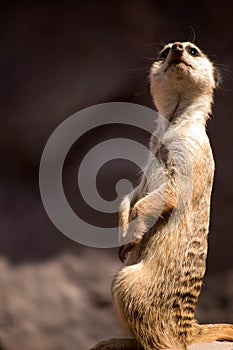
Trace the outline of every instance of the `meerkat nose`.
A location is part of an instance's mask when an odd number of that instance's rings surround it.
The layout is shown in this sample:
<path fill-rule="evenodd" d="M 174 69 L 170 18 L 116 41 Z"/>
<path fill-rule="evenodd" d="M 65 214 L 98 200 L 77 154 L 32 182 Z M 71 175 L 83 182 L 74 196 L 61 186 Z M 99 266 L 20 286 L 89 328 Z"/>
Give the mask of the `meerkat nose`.
<path fill-rule="evenodd" d="M 177 42 L 173 44 L 171 48 L 174 52 L 182 54 L 181 53 L 183 52 L 184 48 L 182 44 L 183 43 Z"/>

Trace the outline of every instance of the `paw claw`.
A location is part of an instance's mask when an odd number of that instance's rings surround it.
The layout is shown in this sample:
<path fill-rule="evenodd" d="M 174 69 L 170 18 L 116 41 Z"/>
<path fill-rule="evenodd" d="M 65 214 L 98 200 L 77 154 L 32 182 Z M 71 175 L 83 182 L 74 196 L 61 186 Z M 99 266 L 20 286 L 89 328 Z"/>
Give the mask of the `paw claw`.
<path fill-rule="evenodd" d="M 129 252 L 139 243 L 141 239 L 137 239 L 131 242 L 126 245 L 123 245 L 119 247 L 119 250 L 118 255 L 122 263 L 123 261 L 123 264 L 126 259 Z"/>

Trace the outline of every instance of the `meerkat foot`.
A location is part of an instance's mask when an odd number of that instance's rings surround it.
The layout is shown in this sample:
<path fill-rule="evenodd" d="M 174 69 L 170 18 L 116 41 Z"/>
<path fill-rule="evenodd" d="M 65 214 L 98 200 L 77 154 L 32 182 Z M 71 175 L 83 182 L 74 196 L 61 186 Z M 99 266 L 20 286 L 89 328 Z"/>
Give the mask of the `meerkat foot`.
<path fill-rule="evenodd" d="M 97 344 L 92 348 L 89 350 L 144 350 L 144 348 L 134 339 L 117 339 L 113 338 L 105 341 L 100 342 Z"/>
<path fill-rule="evenodd" d="M 138 245 L 141 240 L 141 238 L 139 238 L 125 245 L 120 246 L 119 249 L 118 253 L 119 259 L 120 259 L 122 263 L 123 262 L 125 261 L 129 252 L 137 245 Z"/>

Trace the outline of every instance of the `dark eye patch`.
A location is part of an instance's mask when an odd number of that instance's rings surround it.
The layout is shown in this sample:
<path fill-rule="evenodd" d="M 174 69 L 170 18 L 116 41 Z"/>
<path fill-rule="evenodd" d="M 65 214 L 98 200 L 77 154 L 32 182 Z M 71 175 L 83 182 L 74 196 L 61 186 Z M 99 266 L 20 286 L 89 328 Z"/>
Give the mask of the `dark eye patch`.
<path fill-rule="evenodd" d="M 162 60 L 166 59 L 167 55 L 168 56 L 170 49 L 168 46 L 167 48 L 163 50 L 160 54 L 159 58 L 157 59 Z"/>
<path fill-rule="evenodd" d="M 186 49 L 187 51 L 190 55 L 195 57 L 200 56 L 200 54 L 198 50 L 194 47 L 190 46 L 187 46 Z"/>

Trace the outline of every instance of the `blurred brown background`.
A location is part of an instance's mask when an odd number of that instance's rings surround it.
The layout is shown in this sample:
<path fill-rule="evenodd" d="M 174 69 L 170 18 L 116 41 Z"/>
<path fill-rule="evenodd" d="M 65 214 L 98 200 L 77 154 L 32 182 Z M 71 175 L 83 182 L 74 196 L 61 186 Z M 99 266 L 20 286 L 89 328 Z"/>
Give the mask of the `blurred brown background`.
<path fill-rule="evenodd" d="M 233 89 L 232 70 L 233 43 L 232 32 L 232 4 L 228 1 L 215 2 L 211 1 L 180 2 L 127 0 L 123 1 L 65 1 L 1 2 L 0 33 L 1 102 L 0 154 L 1 158 L 0 189 L 1 198 L 0 269 L 0 350 L 7 350 L 60 350 L 87 349 L 100 339 L 120 335 L 121 331 L 112 309 L 109 290 L 113 272 L 120 266 L 115 249 L 95 249 L 82 246 L 66 238 L 53 226 L 43 208 L 38 188 L 38 170 L 41 154 L 48 138 L 59 123 L 78 110 L 99 103 L 114 101 L 127 101 L 153 107 L 147 91 L 148 70 L 162 41 L 185 40 L 192 38 L 191 25 L 196 33 L 196 43 L 208 53 L 210 58 L 219 64 L 223 75 L 223 85 L 216 94 L 213 118 L 207 123 L 216 162 L 216 173 L 212 204 L 210 246 L 208 261 L 208 272 L 196 316 L 203 322 L 216 321 L 233 322 L 233 277 L 232 236 L 233 216 L 232 151 L 233 147 L 232 128 Z M 79 210 L 81 205 L 76 196 L 74 172 L 77 159 L 89 149 L 91 144 L 111 135 L 111 129 L 93 130 L 79 142 L 68 157 L 64 177 L 70 200 Z M 114 162 L 111 166 L 115 173 L 134 179 L 135 169 Z M 109 175 L 107 167 L 102 182 L 110 197 L 115 177 Z M 145 135 L 138 133 L 135 137 L 145 143 Z M 118 129 L 126 135 L 132 131 Z M 87 212 L 90 218 L 95 214 Z"/>

